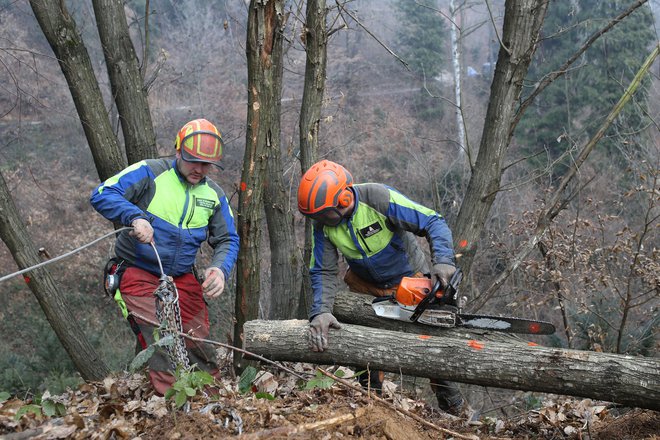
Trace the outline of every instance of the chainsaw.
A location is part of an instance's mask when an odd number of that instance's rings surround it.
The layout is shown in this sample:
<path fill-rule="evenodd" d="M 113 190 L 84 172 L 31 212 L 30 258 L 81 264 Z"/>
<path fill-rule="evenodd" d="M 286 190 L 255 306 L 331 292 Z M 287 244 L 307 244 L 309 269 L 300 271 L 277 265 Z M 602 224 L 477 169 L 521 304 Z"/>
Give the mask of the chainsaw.
<path fill-rule="evenodd" d="M 555 326 L 549 322 L 510 317 L 464 314 L 456 304 L 460 302 L 458 298 L 458 288 L 463 276 L 461 270 L 457 269 L 444 290 L 439 280 L 433 285 L 431 280 L 427 278 L 404 277 L 398 287 L 395 294 L 376 298 L 372 302 L 372 306 L 377 316 L 384 318 L 416 323 L 438 327 L 456 327 L 486 330 L 492 330 L 511 333 L 546 335 L 555 333 Z"/>

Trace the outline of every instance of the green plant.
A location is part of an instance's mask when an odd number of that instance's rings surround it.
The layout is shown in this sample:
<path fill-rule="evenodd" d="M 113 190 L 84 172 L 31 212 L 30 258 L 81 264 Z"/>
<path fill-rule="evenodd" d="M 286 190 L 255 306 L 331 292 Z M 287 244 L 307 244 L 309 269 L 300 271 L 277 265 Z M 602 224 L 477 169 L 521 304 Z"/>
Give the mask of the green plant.
<path fill-rule="evenodd" d="M 24 415 L 31 413 L 38 417 L 44 416 L 49 417 L 61 417 L 66 415 L 66 409 L 63 403 L 57 401 L 46 396 L 50 396 L 50 393 L 45 393 L 41 399 L 36 399 L 36 403 L 24 405 L 18 410 L 15 416 L 15 420 L 19 420 Z"/>
<path fill-rule="evenodd" d="M 175 373 L 176 381 L 171 388 L 167 390 L 164 396 L 167 401 L 173 397 L 177 408 L 181 407 L 187 402 L 189 398 L 193 397 L 206 386 L 214 382 L 214 378 L 208 373 L 204 371 L 192 371 L 181 368 L 177 368 Z"/>
<path fill-rule="evenodd" d="M 317 371 L 316 376 L 308 381 L 306 383 L 303 389 L 310 390 L 316 388 L 323 389 L 327 389 L 331 387 L 335 383 L 334 379 L 325 375 L 319 371 Z M 338 370 L 333 374 L 337 377 L 343 377 L 345 374 L 343 370 Z"/>
<path fill-rule="evenodd" d="M 239 380 L 238 389 L 241 394 L 244 394 L 252 390 L 252 385 L 255 379 L 257 374 L 257 370 L 251 366 L 247 366 L 242 372 Z"/>

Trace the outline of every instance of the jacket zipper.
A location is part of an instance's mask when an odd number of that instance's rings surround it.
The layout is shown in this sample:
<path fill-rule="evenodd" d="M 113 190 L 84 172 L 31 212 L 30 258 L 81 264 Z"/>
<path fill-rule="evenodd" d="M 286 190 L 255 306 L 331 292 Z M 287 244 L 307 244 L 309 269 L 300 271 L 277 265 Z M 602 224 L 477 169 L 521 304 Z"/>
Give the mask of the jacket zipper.
<path fill-rule="evenodd" d="M 186 222 L 186 228 L 190 229 L 189 228 L 189 225 L 193 217 L 195 208 L 196 200 L 196 196 L 194 195 L 192 195 L 192 203 L 190 213 Z"/>

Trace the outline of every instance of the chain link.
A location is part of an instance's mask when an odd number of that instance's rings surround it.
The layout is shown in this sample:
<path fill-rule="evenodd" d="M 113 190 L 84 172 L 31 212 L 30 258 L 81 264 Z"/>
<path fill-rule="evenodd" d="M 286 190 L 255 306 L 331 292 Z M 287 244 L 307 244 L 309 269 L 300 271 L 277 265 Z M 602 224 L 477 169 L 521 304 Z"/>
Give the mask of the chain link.
<path fill-rule="evenodd" d="M 156 300 L 156 315 L 161 325 L 160 332 L 163 337 L 170 335 L 173 337 L 174 343 L 166 346 L 166 348 L 172 369 L 176 370 L 177 366 L 181 366 L 187 370 L 190 369 L 189 360 L 184 340 L 179 332 L 183 332 L 183 329 L 180 312 L 178 291 L 171 277 L 167 276 L 163 276 L 160 281 L 160 285 L 154 293 Z"/>

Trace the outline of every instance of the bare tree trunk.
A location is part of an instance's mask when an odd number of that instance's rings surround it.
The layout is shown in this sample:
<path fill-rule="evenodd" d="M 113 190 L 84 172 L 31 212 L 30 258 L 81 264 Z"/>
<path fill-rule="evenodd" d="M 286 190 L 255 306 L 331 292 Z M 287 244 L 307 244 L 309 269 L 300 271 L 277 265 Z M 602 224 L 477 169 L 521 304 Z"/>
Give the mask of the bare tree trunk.
<path fill-rule="evenodd" d="M 422 377 L 433 377 L 472 384 L 586 397 L 656 410 L 660 409 L 660 363 L 658 359 L 496 342 L 470 339 L 437 337 L 402 333 L 347 324 L 343 324 L 341 330 L 330 330 L 329 347 L 324 353 L 312 352 L 308 346 L 308 323 L 304 321 L 252 321 L 245 324 L 245 349 L 273 360 L 354 366 L 360 368 L 369 368 Z"/>
<path fill-rule="evenodd" d="M 268 59 L 262 61 L 261 56 L 268 56 L 272 50 L 273 39 L 265 39 L 266 25 L 273 25 L 274 21 L 267 21 L 267 6 L 258 0 L 251 0 L 248 13 L 248 25 L 246 41 L 246 51 L 248 67 L 248 100 L 246 138 L 246 143 L 240 187 L 238 217 L 238 231 L 241 238 L 241 244 L 238 257 L 235 308 L 234 345 L 240 347 L 243 343 L 243 325 L 246 321 L 257 318 L 259 309 L 261 261 L 260 245 L 265 181 L 268 165 L 266 137 L 269 127 L 264 131 L 261 126 L 263 119 L 262 112 L 268 112 L 261 95 L 264 77 L 264 64 Z M 237 353 L 234 357 L 234 367 L 240 371 L 247 365 Z M 273 28 L 267 33 L 272 36 Z"/>
<path fill-rule="evenodd" d="M 148 104 L 147 95 L 134 47 L 131 40 L 124 10 L 124 0 L 92 0 L 98 29 L 112 89 L 112 93 L 119 113 L 125 144 L 126 155 L 130 164 L 149 158 L 157 157 L 156 140 Z"/>
<path fill-rule="evenodd" d="M 260 13 L 258 24 L 259 28 L 258 55 L 254 81 L 250 87 L 256 90 L 256 101 L 261 109 L 257 142 L 264 143 L 267 156 L 267 174 L 264 187 L 264 207 L 268 226 L 271 257 L 271 281 L 269 318 L 274 319 L 288 319 L 294 317 L 297 310 L 301 276 L 299 269 L 300 257 L 295 241 L 289 195 L 284 185 L 281 152 L 281 129 L 280 124 L 283 65 L 282 61 L 284 30 L 287 17 L 284 12 L 284 0 L 271 0 L 259 7 Z"/>
<path fill-rule="evenodd" d="M 325 84 L 327 65 L 327 26 L 326 22 L 327 10 L 325 0 L 308 0 L 306 7 L 305 43 L 306 51 L 306 63 L 304 89 L 299 122 L 300 150 L 301 169 L 303 173 L 311 167 L 318 159 L 318 141 L 322 102 L 325 89 Z M 311 221 L 305 218 L 305 238 L 302 269 L 303 277 L 302 287 L 299 302 L 298 317 L 306 317 L 308 309 L 311 304 L 311 283 L 308 268 L 311 257 Z"/>
<path fill-rule="evenodd" d="M 109 370 L 99 355 L 89 342 L 69 308 L 60 294 L 49 272 L 44 268 L 38 268 L 33 271 L 27 272 L 24 278 L 38 301 L 48 321 L 77 369 L 84 380 L 100 380 L 108 375 Z M 41 263 L 37 252 L 10 196 L 8 188 L 4 179 L 0 173 L 0 237 L 10 251 L 18 266 L 22 269 Z"/>
<path fill-rule="evenodd" d="M 64 2 L 57 0 L 30 0 L 31 7 L 40 26 L 58 60 L 62 71 L 66 79 L 86 136 L 100 179 L 105 180 L 125 168 L 126 164 L 109 121 L 101 93 L 92 66 L 90 59 L 75 22 L 66 9 Z"/>
<path fill-rule="evenodd" d="M 462 94 L 461 87 L 462 83 L 461 70 L 461 59 L 462 55 L 461 48 L 461 39 L 459 26 L 457 22 L 457 13 L 456 0 L 450 0 L 450 17 L 451 15 L 450 31 L 452 47 L 452 64 L 454 73 L 455 107 L 456 126 L 458 131 L 459 157 L 462 158 L 466 157 L 467 147 L 465 128 L 462 113 Z"/>
<path fill-rule="evenodd" d="M 453 231 L 455 242 L 465 244 L 461 249 L 462 257 L 459 263 L 466 275 L 470 270 L 481 234 L 500 186 L 502 171 L 502 163 L 512 136 L 512 125 L 522 88 L 546 12 L 548 0 L 506 0 L 503 35 L 494 77 L 480 146 L 473 173 Z"/>

